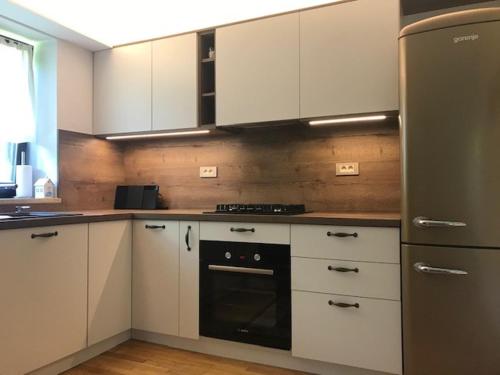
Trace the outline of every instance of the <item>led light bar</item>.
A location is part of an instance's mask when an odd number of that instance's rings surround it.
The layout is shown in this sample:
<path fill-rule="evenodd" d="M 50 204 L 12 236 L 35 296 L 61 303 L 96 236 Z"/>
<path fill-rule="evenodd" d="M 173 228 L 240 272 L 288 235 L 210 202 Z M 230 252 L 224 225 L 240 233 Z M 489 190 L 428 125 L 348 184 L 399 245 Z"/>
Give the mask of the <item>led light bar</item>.
<path fill-rule="evenodd" d="M 337 124 L 348 123 L 364 122 L 381 121 L 387 119 L 387 115 L 372 115 L 368 116 L 348 117 L 327 119 L 321 120 L 315 120 L 309 121 L 309 125 L 313 126 Z"/>
<path fill-rule="evenodd" d="M 179 132 L 161 133 L 140 134 L 130 135 L 126 135 L 106 136 L 105 138 L 108 140 L 123 140 L 134 139 L 155 138 L 168 137 L 183 136 L 196 135 L 209 134 L 211 130 L 195 130 L 191 131 L 183 131 Z"/>

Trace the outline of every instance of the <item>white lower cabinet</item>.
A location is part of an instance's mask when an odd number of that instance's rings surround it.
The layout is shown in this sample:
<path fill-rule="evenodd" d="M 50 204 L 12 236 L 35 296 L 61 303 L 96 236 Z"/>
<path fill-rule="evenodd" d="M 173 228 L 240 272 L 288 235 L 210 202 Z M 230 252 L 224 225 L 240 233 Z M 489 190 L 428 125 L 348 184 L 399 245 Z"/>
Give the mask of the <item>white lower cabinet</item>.
<path fill-rule="evenodd" d="M 316 360 L 341 364 L 391 373 L 401 374 L 401 307 L 399 301 L 395 301 L 307 292 L 293 291 L 292 296 L 292 355 Z M 332 303 L 358 304 L 358 307 L 339 307 Z"/>
<path fill-rule="evenodd" d="M 140 220 L 134 222 L 133 237 L 133 292 L 132 327 L 136 329 L 169 335 L 179 335 L 179 221 L 148 221 Z"/>
<path fill-rule="evenodd" d="M 199 222 L 180 222 L 180 249 L 179 304 L 179 336 L 192 339 L 199 339 L 199 229 L 200 227 Z"/>
<path fill-rule="evenodd" d="M 367 262 L 357 262 L 337 260 L 314 259 L 293 257 L 291 262 L 292 270 L 292 289 L 296 290 L 359 296 L 396 300 L 400 300 L 400 266 L 396 264 L 373 263 Z"/>
<path fill-rule="evenodd" d="M 240 242 L 257 243 L 286 244 L 290 243 L 290 224 L 277 224 L 238 222 L 202 222 L 200 225 L 200 237 L 202 240 L 217 241 L 225 241 Z"/>
<path fill-rule="evenodd" d="M 402 351 L 399 250 L 399 230 L 395 228 L 372 228 L 313 225 L 291 225 L 292 281 L 292 356 L 397 374 L 402 374 Z"/>
<path fill-rule="evenodd" d="M 87 270 L 88 224 L 60 226 L 9 230 L 0 230 L 0 299 L 2 303 L 0 310 L 0 375 L 15 375 L 27 373 L 85 348 L 87 339 Z"/>
<path fill-rule="evenodd" d="M 199 222 L 139 220 L 134 222 L 133 237 L 133 290 L 132 327 L 139 330 L 194 339 L 199 337 L 198 327 L 199 315 L 198 307 L 199 299 Z"/>
<path fill-rule="evenodd" d="M 132 223 L 128 221 L 111 221 L 89 224 L 89 272 L 88 313 L 88 345 L 90 346 L 127 330 L 131 329 L 131 291 L 132 269 Z"/>

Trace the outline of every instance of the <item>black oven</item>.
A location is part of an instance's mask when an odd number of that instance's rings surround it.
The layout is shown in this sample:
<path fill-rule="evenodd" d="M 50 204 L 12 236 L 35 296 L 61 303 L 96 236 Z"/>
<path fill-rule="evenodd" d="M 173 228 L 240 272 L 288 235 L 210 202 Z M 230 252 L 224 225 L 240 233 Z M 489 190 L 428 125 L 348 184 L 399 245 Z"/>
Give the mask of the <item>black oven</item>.
<path fill-rule="evenodd" d="M 291 348 L 291 291 L 290 246 L 285 245 L 214 241 L 200 241 L 200 335 L 288 350 Z"/>

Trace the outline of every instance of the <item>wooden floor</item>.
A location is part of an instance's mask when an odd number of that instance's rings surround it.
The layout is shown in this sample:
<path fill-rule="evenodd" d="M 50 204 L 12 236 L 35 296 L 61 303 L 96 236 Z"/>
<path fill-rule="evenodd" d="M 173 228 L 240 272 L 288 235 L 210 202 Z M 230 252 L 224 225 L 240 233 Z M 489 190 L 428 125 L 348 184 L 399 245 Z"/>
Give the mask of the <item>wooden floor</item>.
<path fill-rule="evenodd" d="M 186 351 L 135 340 L 131 340 L 64 373 L 66 375 L 100 374 L 119 375 L 128 375 L 132 374 L 141 375 L 163 374 L 178 375 L 221 375 L 225 374 L 244 375 L 297 375 L 305 373 L 261 365 Z"/>

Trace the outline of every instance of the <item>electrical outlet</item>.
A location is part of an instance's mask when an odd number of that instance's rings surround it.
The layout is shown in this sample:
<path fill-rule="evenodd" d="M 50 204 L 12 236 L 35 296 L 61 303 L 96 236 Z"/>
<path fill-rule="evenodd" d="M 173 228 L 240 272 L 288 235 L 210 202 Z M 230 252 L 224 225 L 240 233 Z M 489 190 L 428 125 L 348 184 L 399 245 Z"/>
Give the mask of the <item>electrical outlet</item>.
<path fill-rule="evenodd" d="M 359 163 L 357 162 L 350 162 L 348 163 L 336 163 L 336 176 L 355 176 L 359 175 Z"/>
<path fill-rule="evenodd" d="M 215 166 L 207 166 L 205 167 L 200 167 L 200 173 L 199 171 L 200 178 L 216 178 L 217 176 L 217 167 Z"/>

